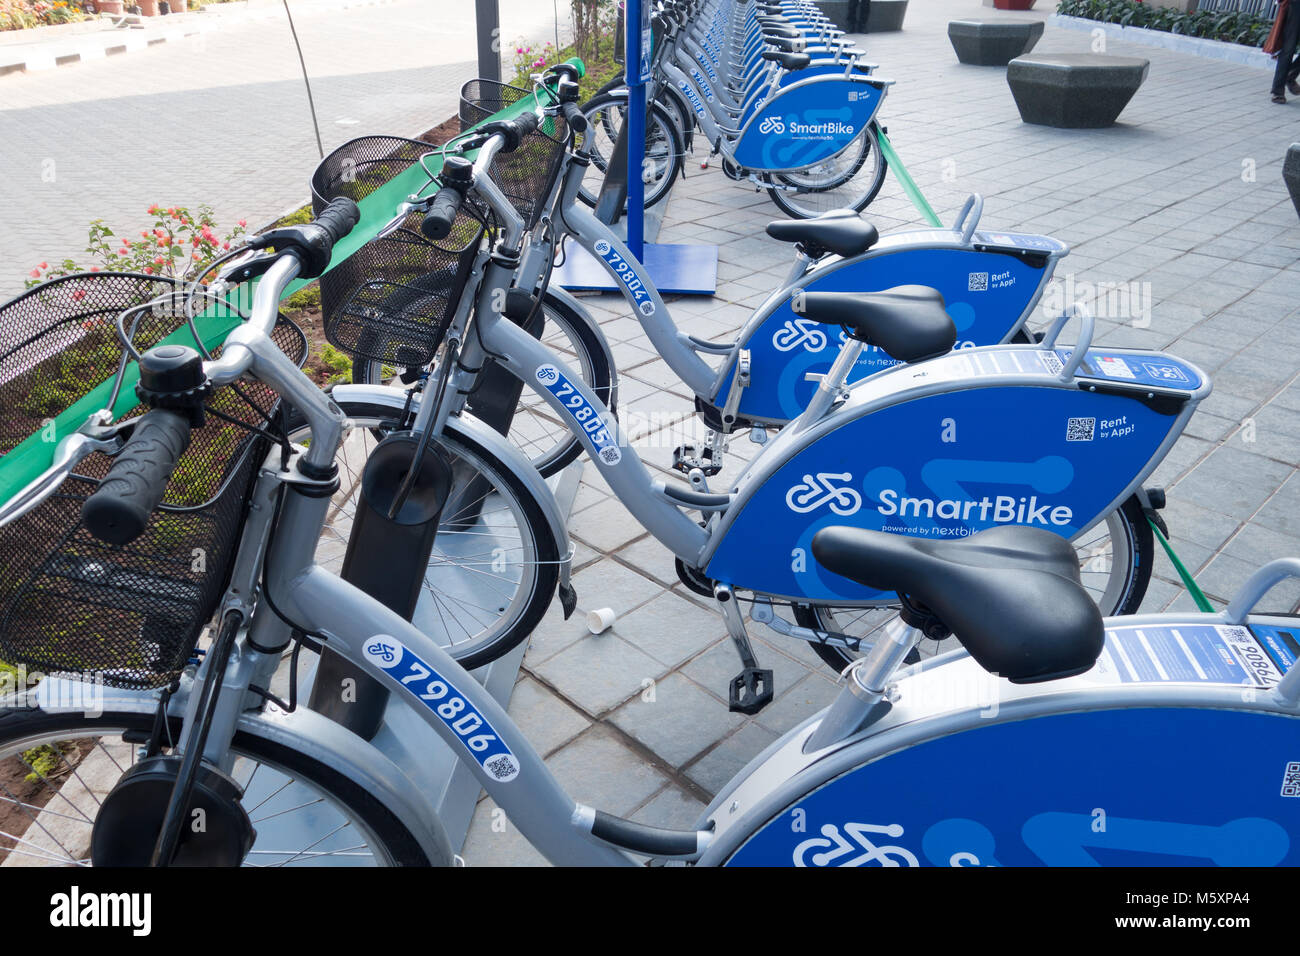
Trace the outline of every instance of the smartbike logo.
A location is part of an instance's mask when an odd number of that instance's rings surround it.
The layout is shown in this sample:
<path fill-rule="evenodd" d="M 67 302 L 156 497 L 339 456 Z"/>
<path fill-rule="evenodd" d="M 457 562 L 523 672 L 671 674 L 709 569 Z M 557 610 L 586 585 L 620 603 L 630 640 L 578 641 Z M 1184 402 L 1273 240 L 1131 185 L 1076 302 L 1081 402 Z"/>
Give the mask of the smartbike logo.
<path fill-rule="evenodd" d="M 795 139 L 830 139 L 840 137 L 853 137 L 856 133 L 856 128 L 852 123 L 836 120 L 814 123 L 801 121 L 795 116 L 778 117 L 774 116 L 767 116 L 760 122 L 758 130 L 761 135 L 786 135 Z"/>
<path fill-rule="evenodd" d="M 1009 495 L 983 496 L 976 499 L 940 499 L 908 496 L 892 487 L 878 491 L 876 511 L 884 517 L 943 519 L 957 521 L 1038 526 L 1046 528 L 1069 527 L 1073 519 L 1071 507 L 1040 500 L 1037 495 L 1017 496 Z M 852 473 L 818 473 L 803 475 L 803 481 L 787 490 L 786 504 L 794 513 L 807 514 L 826 504 L 836 515 L 847 516 L 857 513 L 863 505 L 862 495 L 853 487 Z"/>

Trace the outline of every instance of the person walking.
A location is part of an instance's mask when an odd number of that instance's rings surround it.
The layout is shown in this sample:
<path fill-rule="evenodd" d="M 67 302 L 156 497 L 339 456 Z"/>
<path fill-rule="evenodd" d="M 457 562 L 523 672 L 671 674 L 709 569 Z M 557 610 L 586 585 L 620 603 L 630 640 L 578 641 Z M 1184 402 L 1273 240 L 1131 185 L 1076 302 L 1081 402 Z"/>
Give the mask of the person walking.
<path fill-rule="evenodd" d="M 847 33 L 865 33 L 867 28 L 870 6 L 870 0 L 848 0 L 848 12 L 847 16 L 848 22 L 845 27 Z"/>
<path fill-rule="evenodd" d="M 1297 47 L 1300 43 L 1300 4 L 1294 0 L 1280 0 L 1276 19 L 1263 48 L 1264 52 L 1276 54 L 1277 63 L 1271 89 L 1271 99 L 1273 103 L 1286 104 L 1284 87 L 1294 95 L 1300 96 L 1300 57 L 1297 53 Z"/>

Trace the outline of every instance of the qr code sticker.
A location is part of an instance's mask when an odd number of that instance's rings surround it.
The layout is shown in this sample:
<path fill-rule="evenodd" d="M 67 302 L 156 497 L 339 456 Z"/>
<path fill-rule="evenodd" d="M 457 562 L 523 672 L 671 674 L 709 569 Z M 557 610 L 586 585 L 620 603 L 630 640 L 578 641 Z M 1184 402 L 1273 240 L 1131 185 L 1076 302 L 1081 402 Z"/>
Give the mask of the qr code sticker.
<path fill-rule="evenodd" d="M 509 780 L 518 775 L 519 768 L 515 758 L 509 754 L 502 754 L 486 761 L 483 767 L 498 780 Z"/>
<path fill-rule="evenodd" d="M 1041 359 L 1048 372 L 1052 374 L 1059 374 L 1063 368 L 1063 364 L 1059 357 L 1053 352 L 1041 352 Z"/>
<path fill-rule="evenodd" d="M 1282 797 L 1300 798 L 1300 761 L 1291 761 L 1286 766 L 1281 792 Z"/>
<path fill-rule="evenodd" d="M 1096 418 L 1068 418 L 1067 425 L 1066 442 L 1094 441 Z"/>
<path fill-rule="evenodd" d="M 599 456 L 604 463 L 610 465 L 617 464 L 621 459 L 621 452 L 615 445 L 609 445 L 599 450 Z"/>
<path fill-rule="evenodd" d="M 987 272 L 973 272 L 968 274 L 968 291 L 987 291 L 989 275 Z"/>

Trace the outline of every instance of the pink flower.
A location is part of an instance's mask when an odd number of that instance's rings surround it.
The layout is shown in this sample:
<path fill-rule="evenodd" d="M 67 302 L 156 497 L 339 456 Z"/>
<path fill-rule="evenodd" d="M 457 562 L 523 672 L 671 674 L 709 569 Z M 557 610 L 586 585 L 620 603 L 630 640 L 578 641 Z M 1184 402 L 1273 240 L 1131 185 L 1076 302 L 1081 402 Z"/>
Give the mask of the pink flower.
<path fill-rule="evenodd" d="M 247 227 L 247 219 L 240 219 L 237 224 L 241 227 Z"/>
<path fill-rule="evenodd" d="M 228 250 L 232 247 L 231 246 L 229 241 L 225 241 L 222 246 L 223 250 Z"/>
<path fill-rule="evenodd" d="M 33 278 L 40 278 L 40 268 L 37 269 L 33 269 L 30 274 Z"/>
<path fill-rule="evenodd" d="M 72 299 L 75 301 L 80 301 L 85 298 L 87 294 L 86 290 L 82 289 L 77 289 L 72 294 Z"/>
<path fill-rule="evenodd" d="M 48 263 L 43 261 L 39 264 L 39 268 L 42 269 L 47 269 L 48 267 Z"/>
<path fill-rule="evenodd" d="M 155 273 L 152 267 L 145 267 L 142 271 L 146 274 L 151 274 Z"/>
<path fill-rule="evenodd" d="M 165 259 L 162 257 L 158 257 L 154 260 L 154 264 L 158 265 L 162 265 L 165 263 Z"/>
<path fill-rule="evenodd" d="M 91 267 L 91 273 L 96 273 L 100 271 L 100 268 L 97 266 Z"/>

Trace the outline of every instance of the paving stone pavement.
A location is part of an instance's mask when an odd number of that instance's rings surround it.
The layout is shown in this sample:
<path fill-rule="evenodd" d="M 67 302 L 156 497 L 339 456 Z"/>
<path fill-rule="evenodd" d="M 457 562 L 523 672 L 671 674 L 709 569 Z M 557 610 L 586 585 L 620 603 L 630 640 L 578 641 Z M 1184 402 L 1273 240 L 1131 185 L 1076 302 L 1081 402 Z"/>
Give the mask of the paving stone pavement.
<path fill-rule="evenodd" d="M 1300 389 L 1294 352 L 1300 341 L 1300 224 L 1280 177 L 1281 163 L 1300 116 L 1300 102 L 1282 107 L 1267 102 L 1267 76 L 1251 68 L 1111 40 L 1107 52 L 1150 59 L 1150 76 L 1112 129 L 1075 132 L 1022 125 L 1001 69 L 958 65 L 945 33 L 950 18 L 1003 15 L 969 0 L 913 2 L 902 33 L 870 35 L 863 42 L 880 75 L 897 80 L 880 113 L 897 150 L 943 220 L 950 223 L 971 191 L 985 195 L 985 227 L 1052 234 L 1073 246 L 1056 275 L 1064 282 L 1136 282 L 1150 297 L 1149 324 L 1093 297 L 1100 343 L 1165 349 L 1198 364 L 1214 377 L 1214 391 L 1150 482 L 1166 486 L 1172 543 L 1218 607 L 1266 559 L 1300 553 Z M 577 799 L 659 825 L 691 826 L 713 792 L 778 735 L 826 703 L 834 692 L 833 674 L 801 644 L 753 628 L 758 656 L 776 671 L 777 700 L 752 719 L 727 713 L 724 687 L 738 667 L 720 618 L 677 582 L 670 553 L 647 535 L 588 467 L 570 525 L 577 544 L 579 608 L 613 605 L 621 614 L 610 632 L 588 635 L 580 614 L 566 623 L 554 609 L 534 634 L 511 710 Z M 669 201 L 660 241 L 719 244 L 718 296 L 671 302 L 673 317 L 684 330 L 708 338 L 732 335 L 778 279 L 791 253 L 761 232 L 779 213 L 765 196 L 699 166 L 699 149 Z M 601 320 L 621 369 L 623 420 L 635 413 L 679 420 L 647 435 L 639 449 L 653 466 L 666 471 L 672 448 L 695 429 L 687 392 L 653 353 L 621 299 L 597 295 L 583 300 Z M 463 853 L 471 865 L 544 863 L 485 799 L 476 814 Z M 884 232 L 924 224 L 892 177 L 865 214 Z M 1160 552 L 1143 610 L 1194 609 L 1167 558 Z M 1048 27 L 1035 52 L 1089 51 L 1090 35 Z M 1300 582 L 1275 590 L 1270 606 L 1292 611 L 1300 598 Z M 751 458 L 754 448 L 743 436 L 732 444 L 733 458 Z M 1013 15 L 1047 18 L 1053 7 L 1038 9 Z M 739 471 L 733 459 L 717 483 Z"/>
<path fill-rule="evenodd" d="M 100 217 L 120 230 L 149 226 L 144 210 L 151 204 L 195 206 L 204 201 L 214 207 L 222 227 L 244 217 L 254 226 L 309 200 L 309 181 L 319 157 L 299 65 L 286 18 L 280 13 L 164 44 L 140 53 L 75 64 L 44 72 L 0 75 L 0 299 L 20 292 L 24 276 L 39 262 L 84 256 L 87 223 Z M 474 3 L 470 0 L 398 0 L 390 4 L 295 16 L 326 151 L 364 133 L 418 134 L 455 114 L 461 83 L 476 75 Z M 507 45 L 520 35 L 543 41 L 553 35 L 552 4 L 527 0 L 501 0 L 501 34 Z"/>

